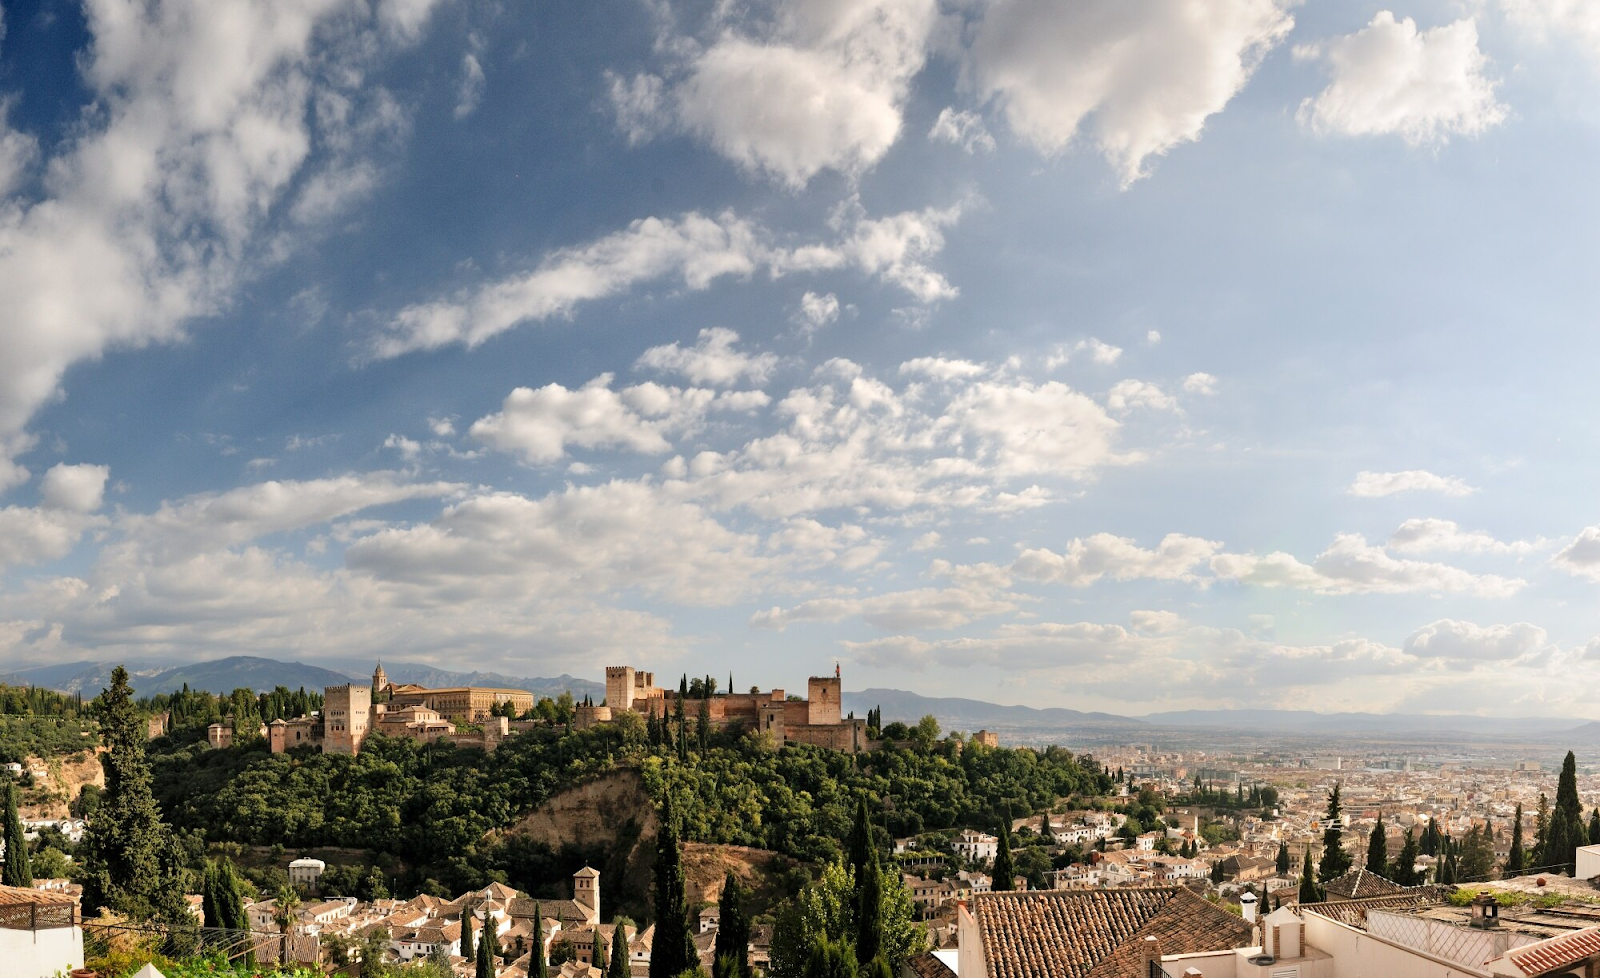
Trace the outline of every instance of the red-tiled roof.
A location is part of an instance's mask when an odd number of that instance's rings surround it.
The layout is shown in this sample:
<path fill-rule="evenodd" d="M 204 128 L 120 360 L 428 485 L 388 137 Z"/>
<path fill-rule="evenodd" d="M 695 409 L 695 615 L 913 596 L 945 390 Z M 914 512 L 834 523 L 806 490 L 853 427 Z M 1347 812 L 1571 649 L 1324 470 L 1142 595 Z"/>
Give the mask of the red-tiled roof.
<path fill-rule="evenodd" d="M 1404 888 L 1388 879 L 1368 871 L 1364 868 L 1355 868 L 1326 882 L 1323 887 L 1330 897 L 1337 897 L 1349 899 L 1388 895 L 1402 892 Z"/>
<path fill-rule="evenodd" d="M 1507 956 L 1528 975 L 1540 975 L 1578 963 L 1600 953 L 1600 928 L 1588 928 L 1570 934 L 1553 938 L 1510 951 Z"/>
<path fill-rule="evenodd" d="M 1142 978 L 1144 937 L 1156 937 L 1163 955 L 1225 950 L 1250 944 L 1251 928 L 1240 919 L 1181 887 L 978 894 L 972 902 L 990 978 Z"/>

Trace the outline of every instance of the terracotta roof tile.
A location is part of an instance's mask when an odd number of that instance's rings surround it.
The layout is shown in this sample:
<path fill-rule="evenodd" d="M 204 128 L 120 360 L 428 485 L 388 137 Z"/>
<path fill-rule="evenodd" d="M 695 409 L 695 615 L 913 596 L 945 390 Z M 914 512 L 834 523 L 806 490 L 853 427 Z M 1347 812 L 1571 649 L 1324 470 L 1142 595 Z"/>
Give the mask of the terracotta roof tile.
<path fill-rule="evenodd" d="M 1401 888 L 1398 892 L 1354 899 L 1332 900 L 1298 907 L 1303 912 L 1312 912 L 1352 927 L 1365 929 L 1367 911 L 1372 910 L 1400 911 L 1417 908 L 1446 904 L 1451 888 L 1437 885 L 1425 885 L 1411 888 Z"/>
<path fill-rule="evenodd" d="M 1038 891 L 976 895 L 972 902 L 990 978 L 1142 978 L 1143 938 L 1156 937 L 1163 955 L 1222 950 L 1249 945 L 1251 930 L 1242 920 L 1182 887 L 1065 891 Z"/>
<path fill-rule="evenodd" d="M 1330 897 L 1350 899 L 1389 895 L 1402 892 L 1404 888 L 1388 879 L 1368 871 L 1364 868 L 1355 868 L 1324 883 L 1323 887 Z"/>
<path fill-rule="evenodd" d="M 1600 955 L 1600 928 L 1588 928 L 1566 935 L 1553 938 L 1511 951 L 1507 955 L 1518 968 L 1530 975 L 1540 975 L 1584 961 L 1595 955 Z"/>

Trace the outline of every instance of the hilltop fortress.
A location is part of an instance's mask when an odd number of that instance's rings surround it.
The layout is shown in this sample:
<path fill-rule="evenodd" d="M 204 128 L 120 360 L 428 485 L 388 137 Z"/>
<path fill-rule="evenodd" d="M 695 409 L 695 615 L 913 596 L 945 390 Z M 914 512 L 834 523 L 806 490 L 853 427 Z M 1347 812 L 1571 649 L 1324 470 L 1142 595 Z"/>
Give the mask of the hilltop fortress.
<path fill-rule="evenodd" d="M 457 744 L 493 750 L 511 734 L 543 723 L 533 719 L 510 720 L 498 714 L 508 702 L 518 716 L 526 715 L 536 705 L 533 693 L 518 689 L 481 687 L 428 688 L 412 684 L 393 685 L 379 664 L 369 687 L 353 684 L 326 687 L 323 711 L 292 719 L 276 719 L 262 730 L 273 754 L 308 745 L 327 753 L 357 754 L 371 733 L 426 742 L 448 737 Z M 770 735 L 773 744 L 810 744 L 853 753 L 877 746 L 868 740 L 866 721 L 842 715 L 842 679 L 836 666 L 834 677 L 810 677 L 805 698 L 791 697 L 782 689 L 750 693 L 714 692 L 703 699 L 714 729 L 738 726 Z M 606 667 L 606 694 L 603 704 L 578 704 L 573 726 L 582 729 L 613 721 L 622 712 L 667 717 L 678 709 L 679 692 L 656 687 L 653 674 L 627 666 Z M 213 724 L 208 736 L 213 746 L 226 747 L 232 737 L 231 725 Z M 700 717 L 702 696 L 683 696 L 685 714 Z"/>
<path fill-rule="evenodd" d="M 842 680 L 837 666 L 833 677 L 809 677 L 806 699 L 790 698 L 783 689 L 750 693 L 714 692 L 709 696 L 708 710 L 713 727 L 742 726 L 771 735 L 775 744 L 810 744 L 853 753 L 875 745 L 868 742 L 866 721 L 842 716 Z M 617 712 L 625 709 L 636 714 L 666 716 L 676 711 L 680 693 L 656 686 L 653 674 L 627 666 L 607 667 L 605 704 L 578 707 L 578 725 L 585 726 L 611 721 Z M 701 698 L 685 697 L 684 710 L 687 715 L 698 716 Z"/>

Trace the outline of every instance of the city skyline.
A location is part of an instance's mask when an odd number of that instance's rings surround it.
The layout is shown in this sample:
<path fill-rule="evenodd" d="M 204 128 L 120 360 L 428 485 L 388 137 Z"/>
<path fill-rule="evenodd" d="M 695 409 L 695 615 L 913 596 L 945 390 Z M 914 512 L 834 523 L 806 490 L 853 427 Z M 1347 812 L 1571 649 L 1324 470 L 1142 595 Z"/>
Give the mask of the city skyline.
<path fill-rule="evenodd" d="M 1040 0 L 508 7 L 411 0 L 205 4 L 41 1 L 0 7 L 0 664 L 16 668 L 82 659 L 177 663 L 243 655 L 597 678 L 607 662 L 781 682 L 843 664 L 849 686 L 1128 714 L 1203 706 L 1600 717 L 1581 692 L 1600 675 L 1600 515 L 1585 476 L 1600 399 L 1578 365 L 1596 357 L 1596 193 L 1579 167 L 1599 144 L 1600 14 L 1551 0 L 1362 4 L 1221 0 L 1202 23 L 1177 2 L 1051 4 Z"/>

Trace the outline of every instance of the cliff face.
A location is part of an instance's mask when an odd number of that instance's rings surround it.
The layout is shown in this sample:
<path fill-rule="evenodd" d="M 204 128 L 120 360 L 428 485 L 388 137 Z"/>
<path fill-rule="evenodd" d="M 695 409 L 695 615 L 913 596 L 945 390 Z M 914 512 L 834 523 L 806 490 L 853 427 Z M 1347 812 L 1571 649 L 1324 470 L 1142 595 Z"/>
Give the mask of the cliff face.
<path fill-rule="evenodd" d="M 76 754 L 53 757 L 47 760 L 30 757 L 24 767 L 41 765 L 49 770 L 48 777 L 22 793 L 18 810 L 22 817 L 30 819 L 48 818 L 59 819 L 69 816 L 69 805 L 78 795 L 84 785 L 89 783 L 104 788 L 104 773 L 97 757 L 104 748 L 93 751 L 84 751 Z"/>
<path fill-rule="evenodd" d="M 637 771 L 624 768 L 559 793 L 504 832 L 508 835 L 525 837 L 559 851 L 563 849 L 605 850 L 609 855 L 601 869 L 602 913 L 608 920 L 616 911 L 638 916 L 644 896 L 650 892 L 655 839 L 659 825 L 655 805 Z M 764 913 L 791 892 L 798 880 L 799 862 L 772 851 L 745 847 L 686 842 L 682 853 L 690 905 L 716 903 L 729 871 L 736 873 L 752 891 L 751 913 Z"/>

